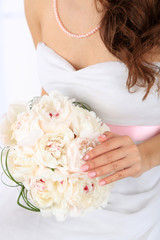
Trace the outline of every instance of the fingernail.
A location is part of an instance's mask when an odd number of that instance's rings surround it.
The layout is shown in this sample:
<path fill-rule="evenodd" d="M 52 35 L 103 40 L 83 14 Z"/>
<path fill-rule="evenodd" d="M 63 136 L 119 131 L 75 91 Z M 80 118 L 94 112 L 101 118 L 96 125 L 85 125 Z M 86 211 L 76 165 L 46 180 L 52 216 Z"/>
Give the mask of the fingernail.
<path fill-rule="evenodd" d="M 93 177 L 96 176 L 96 172 L 89 172 L 88 175 L 89 177 Z"/>
<path fill-rule="evenodd" d="M 89 159 L 89 155 L 87 153 L 83 158 L 83 160 L 88 160 Z"/>
<path fill-rule="evenodd" d="M 101 185 L 105 185 L 105 181 L 102 181 L 98 183 Z"/>
<path fill-rule="evenodd" d="M 85 165 L 81 167 L 81 170 L 84 171 L 88 170 L 89 167 L 87 166 L 89 165 Z"/>
<path fill-rule="evenodd" d="M 102 139 L 102 141 L 107 139 L 107 136 L 106 135 L 102 135 L 98 137 L 98 141 L 99 139 L 101 141 Z"/>

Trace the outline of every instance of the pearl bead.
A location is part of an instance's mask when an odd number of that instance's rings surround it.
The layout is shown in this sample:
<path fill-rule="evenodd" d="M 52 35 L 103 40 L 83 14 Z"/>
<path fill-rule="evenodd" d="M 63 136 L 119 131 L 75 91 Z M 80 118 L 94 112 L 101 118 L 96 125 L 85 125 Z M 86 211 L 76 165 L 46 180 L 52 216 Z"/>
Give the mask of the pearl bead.
<path fill-rule="evenodd" d="M 68 31 L 64 26 L 60 18 L 59 17 L 57 4 L 57 0 L 53 0 L 53 4 L 55 17 L 57 21 L 57 22 L 59 25 L 62 31 L 63 31 L 68 35 L 72 37 L 74 37 L 78 39 L 83 38 L 89 37 L 90 36 L 96 32 L 100 27 L 100 24 L 99 24 L 93 29 L 87 33 L 85 34 L 75 34 Z"/>

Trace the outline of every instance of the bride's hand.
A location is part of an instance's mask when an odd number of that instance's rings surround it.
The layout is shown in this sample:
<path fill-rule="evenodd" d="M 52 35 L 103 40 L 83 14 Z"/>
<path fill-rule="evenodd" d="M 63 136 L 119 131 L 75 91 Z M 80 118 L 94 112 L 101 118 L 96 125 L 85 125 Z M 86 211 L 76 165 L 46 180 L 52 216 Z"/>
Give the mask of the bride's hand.
<path fill-rule="evenodd" d="M 89 171 L 88 174 L 89 177 L 97 177 L 102 176 L 107 174 L 111 174 L 111 175 L 100 180 L 99 184 L 102 185 L 106 184 L 128 177 L 138 177 L 142 175 L 145 171 L 149 170 L 149 166 L 145 161 L 143 155 L 140 150 L 139 146 L 134 143 L 132 139 L 128 136 L 122 136 L 115 134 L 112 132 L 106 131 L 103 135 L 105 138 L 100 137 L 98 138 L 101 143 L 94 148 L 86 154 L 83 158 L 87 162 L 81 166 L 82 171 Z M 87 156 L 89 157 L 87 160 Z M 85 168 L 86 165 L 86 170 Z"/>

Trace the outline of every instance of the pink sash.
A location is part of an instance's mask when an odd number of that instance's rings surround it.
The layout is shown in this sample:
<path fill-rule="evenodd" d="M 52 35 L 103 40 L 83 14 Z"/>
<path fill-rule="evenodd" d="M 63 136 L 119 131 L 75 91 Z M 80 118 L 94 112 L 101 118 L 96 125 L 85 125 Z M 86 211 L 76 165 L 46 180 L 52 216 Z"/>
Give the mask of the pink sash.
<path fill-rule="evenodd" d="M 120 135 L 127 135 L 131 137 L 133 141 L 144 141 L 160 133 L 160 125 L 155 125 L 143 126 L 145 125 L 139 126 L 123 126 L 107 124 L 106 122 L 106 124 L 110 129 L 113 132 Z"/>

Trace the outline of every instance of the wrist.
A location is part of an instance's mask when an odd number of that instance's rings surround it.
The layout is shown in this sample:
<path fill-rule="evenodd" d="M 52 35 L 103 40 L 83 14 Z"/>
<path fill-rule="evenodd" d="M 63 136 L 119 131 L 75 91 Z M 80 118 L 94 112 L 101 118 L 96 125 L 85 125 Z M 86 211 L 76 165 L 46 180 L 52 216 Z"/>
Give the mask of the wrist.
<path fill-rule="evenodd" d="M 144 162 L 148 167 L 150 169 L 159 165 L 160 165 L 160 134 L 158 134 L 158 135 L 139 144 L 138 146 L 140 154 L 141 155 Z"/>
<path fill-rule="evenodd" d="M 141 157 L 144 170 L 145 171 L 149 170 L 154 167 L 154 164 L 151 160 L 150 155 L 147 150 L 145 143 L 144 142 L 138 145 L 139 152 Z"/>

